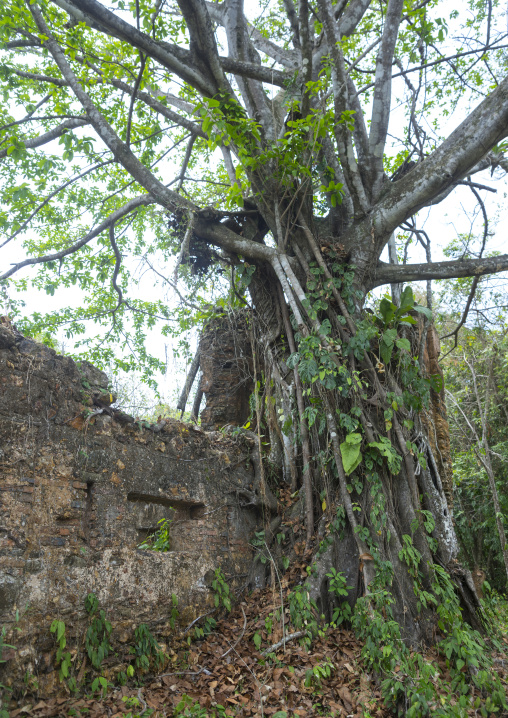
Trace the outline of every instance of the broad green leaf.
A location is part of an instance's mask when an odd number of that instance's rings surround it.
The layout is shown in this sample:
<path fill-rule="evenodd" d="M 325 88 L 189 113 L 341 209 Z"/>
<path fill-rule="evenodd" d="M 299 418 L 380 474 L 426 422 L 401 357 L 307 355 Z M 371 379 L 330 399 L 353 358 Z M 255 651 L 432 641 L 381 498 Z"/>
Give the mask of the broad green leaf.
<path fill-rule="evenodd" d="M 411 347 L 409 340 L 405 338 L 401 338 L 396 341 L 396 345 L 399 349 L 403 349 L 407 351 L 410 351 Z"/>
<path fill-rule="evenodd" d="M 414 308 L 415 311 L 424 315 L 430 320 L 432 319 L 432 312 L 426 307 L 424 307 L 420 305 L 415 305 Z"/>
<path fill-rule="evenodd" d="M 340 444 L 340 448 L 344 470 L 346 475 L 350 475 L 360 463 L 362 459 L 362 455 L 360 450 L 361 446 L 362 436 L 356 433 L 352 433 L 347 436 L 345 441 Z"/>

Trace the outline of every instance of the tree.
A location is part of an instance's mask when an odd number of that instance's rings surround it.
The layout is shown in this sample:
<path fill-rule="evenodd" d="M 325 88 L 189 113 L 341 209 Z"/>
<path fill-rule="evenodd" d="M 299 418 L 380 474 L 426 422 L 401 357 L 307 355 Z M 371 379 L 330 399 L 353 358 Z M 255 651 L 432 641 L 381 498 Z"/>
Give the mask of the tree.
<path fill-rule="evenodd" d="M 457 544 L 425 411 L 431 393 L 441 391 L 440 376 L 422 373 L 425 338 L 431 332 L 429 308 L 419 307 L 407 282 L 495 273 L 508 268 L 508 255 L 416 264 L 384 264 L 379 256 L 399 227 L 415 232 L 417 211 L 441 202 L 459 186 L 483 187 L 470 178 L 479 171 L 506 167 L 502 141 L 508 134 L 508 80 L 501 36 L 493 32 L 498 5 L 470 2 L 471 17 L 462 28 L 455 10 L 447 21 L 436 2 L 402 2 L 284 0 L 250 23 L 242 2 L 193 0 L 100 3 L 95 0 L 16 1 L 2 4 L 2 40 L 8 59 L 2 68 L 5 105 L 2 149 L 5 210 L 1 218 L 6 243 L 23 236 L 27 255 L 0 276 L 26 288 L 28 280 L 11 280 L 24 266 L 41 265 L 32 283 L 51 293 L 59 286 L 79 285 L 86 294 L 82 305 L 51 314 L 51 326 L 68 322 L 69 332 L 82 332 L 85 319 L 94 319 L 105 329 L 91 357 L 111 361 L 115 342 L 135 349 L 133 363 L 150 360 L 142 339 L 159 318 L 169 332 L 174 313 L 163 300 L 147 301 L 133 295 L 136 277 L 122 256 L 130 251 L 182 298 L 179 332 L 193 310 L 203 319 L 204 287 L 213 280 L 232 306 L 248 305 L 259 388 L 256 392 L 258 423 L 278 421 L 262 405 L 267 396 L 281 409 L 285 430 L 302 449 L 297 464 L 282 452 L 304 496 L 308 546 L 312 546 L 318 511 L 338 510 L 332 523 L 350 550 L 339 555 L 362 575 L 357 594 L 375 595 L 380 586 L 391 592 L 395 617 L 410 641 L 432 640 L 437 592 L 437 562 L 451 573 L 470 622 L 479 627 L 476 596 L 468 577 L 455 562 Z M 405 127 L 396 147 L 390 142 L 393 77 L 403 78 L 407 102 Z M 464 121 L 446 138 L 439 137 L 439 117 L 424 125 L 426 114 L 471 104 Z M 385 296 L 376 315 L 364 311 L 368 291 L 389 283 L 399 286 L 396 304 Z M 194 296 L 190 300 L 154 261 L 167 262 L 172 253 Z M 446 54 L 448 21 L 460 37 L 460 48 Z M 181 166 L 170 181 L 167 154 Z M 49 319 L 36 315 L 37 326 Z"/>
<path fill-rule="evenodd" d="M 506 439 L 505 372 L 504 354 L 506 345 L 505 331 L 487 331 L 478 327 L 475 332 L 470 332 L 450 358 L 446 369 L 447 393 L 453 425 L 456 430 L 452 435 L 454 440 L 458 500 L 457 525 L 460 539 L 468 558 L 475 567 L 490 569 L 495 547 L 495 559 L 504 565 L 504 577 L 496 581 L 503 591 L 508 575 L 508 554 L 504 524 L 506 498 L 502 489 L 505 482 Z M 471 531 L 473 520 L 477 530 Z"/>

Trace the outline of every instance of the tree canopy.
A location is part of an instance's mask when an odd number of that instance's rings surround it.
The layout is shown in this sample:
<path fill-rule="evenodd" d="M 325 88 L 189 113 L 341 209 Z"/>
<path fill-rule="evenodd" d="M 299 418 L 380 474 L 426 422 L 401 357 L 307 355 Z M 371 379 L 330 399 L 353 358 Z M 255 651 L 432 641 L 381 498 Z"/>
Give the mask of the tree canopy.
<path fill-rule="evenodd" d="M 508 256 L 468 256 L 452 261 L 399 266 L 385 264 L 378 259 L 393 232 L 411 228 L 411 219 L 418 210 L 439 203 L 460 184 L 479 192 L 473 175 L 485 168 L 505 168 L 503 140 L 507 133 L 506 36 L 500 30 L 500 7 L 495 3 L 469 2 L 451 12 L 439 2 L 370 2 L 268 3 L 245 9 L 243 3 L 181 2 L 61 2 L 2 4 L 3 96 L 1 142 L 3 212 L 0 217 L 3 250 L 8 259 L 0 277 L 24 288 L 29 282 L 51 294 L 60 286 L 79 286 L 84 292 L 78 306 L 63 308 L 48 318 L 36 313 L 35 324 L 47 332 L 63 324 L 69 333 L 81 333 L 88 318 L 106 326 L 98 334 L 104 360 L 106 330 L 112 346 L 128 343 L 149 362 L 143 343 L 146 327 L 161 319 L 165 332 L 179 331 L 162 290 L 176 280 L 165 270 L 172 254 L 195 255 L 185 277 L 198 298 L 215 278 L 218 295 L 224 291 L 225 253 L 275 264 L 300 216 L 321 237 L 340 237 L 341 249 L 355 267 L 361 292 L 384 283 L 491 273 L 508 268 Z M 161 300 L 136 293 L 135 259 L 161 286 Z M 467 117 L 448 138 L 441 137 L 440 120 L 457 110 Z M 181 310 L 184 328 L 200 301 Z M 39 265 L 36 275 L 19 272 L 29 265 Z M 191 224 L 193 239 L 180 244 Z"/>

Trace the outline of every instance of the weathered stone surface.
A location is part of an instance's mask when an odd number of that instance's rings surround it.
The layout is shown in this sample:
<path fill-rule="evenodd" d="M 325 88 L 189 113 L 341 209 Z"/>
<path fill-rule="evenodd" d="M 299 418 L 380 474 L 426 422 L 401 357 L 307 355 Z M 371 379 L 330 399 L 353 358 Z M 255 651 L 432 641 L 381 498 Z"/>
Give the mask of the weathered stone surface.
<path fill-rule="evenodd" d="M 207 429 L 218 429 L 228 424 L 241 427 L 250 415 L 249 399 L 253 389 L 253 359 L 246 315 L 241 312 L 224 314 L 210 321 L 201 336 L 199 347 L 202 376 L 200 387 L 206 397 L 206 405 L 201 414 L 201 425 Z"/>
<path fill-rule="evenodd" d="M 108 409 L 90 419 L 91 397 L 107 392 L 107 376 L 85 362 L 78 366 L 75 362 L 0 325 L 0 621 L 12 630 L 17 609 L 20 615 L 17 632 L 9 634 L 18 649 L 3 667 L 0 681 L 21 679 L 27 670 L 38 677 L 42 692 L 54 682 L 54 641 L 48 630 L 55 617 L 65 622 L 71 634 L 79 637 L 85 628 L 84 598 L 93 590 L 113 625 L 112 639 L 125 641 L 141 621 L 165 631 L 173 592 L 178 598 L 182 621 L 188 622 L 211 603 L 210 578 L 220 565 L 232 587 L 243 585 L 251 563 L 250 539 L 260 522 L 259 509 L 241 504 L 245 492 L 255 490 L 248 439 L 232 439 L 169 419 L 149 429 Z M 136 549 L 162 518 L 171 518 L 171 550 L 165 554 Z"/>

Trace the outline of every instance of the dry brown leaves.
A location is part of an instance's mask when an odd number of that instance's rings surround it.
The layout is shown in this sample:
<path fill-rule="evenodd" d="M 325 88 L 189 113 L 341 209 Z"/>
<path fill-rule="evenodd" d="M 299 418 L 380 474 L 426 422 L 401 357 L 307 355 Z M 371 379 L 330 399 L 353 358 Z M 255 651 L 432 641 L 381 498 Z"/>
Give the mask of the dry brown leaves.
<path fill-rule="evenodd" d="M 141 691 L 140 697 L 154 712 L 153 717 L 169 715 L 185 693 L 208 710 L 219 704 L 226 708 L 228 715 L 257 718 L 269 717 L 281 709 L 291 716 L 364 716 L 364 706 L 374 716 L 384 717 L 390 715 L 382 706 L 381 696 L 374 683 L 362 671 L 359 664 L 361 645 L 350 631 L 336 629 L 314 640 L 310 653 L 295 639 L 276 651 L 276 660 L 263 659 L 261 651 L 282 639 L 282 627 L 275 625 L 269 635 L 265 626 L 265 618 L 280 607 L 280 591 L 267 589 L 253 594 L 234 608 L 233 612 L 219 623 L 215 632 L 199 643 L 181 643 L 173 655 L 174 671 L 153 677 Z M 53 716 L 86 715 L 92 718 L 103 716 L 119 718 L 130 710 L 134 713 L 142 712 L 142 704 L 136 708 L 130 707 L 121 699 L 138 697 L 138 689 L 123 687 L 112 691 L 103 699 L 68 699 L 56 698 L 21 707 L 11 713 L 11 718 L 23 717 L 46 718 Z M 330 677 L 306 687 L 305 682 L 308 671 L 325 662 L 331 663 L 334 667 Z M 257 631 L 264 639 L 260 651 L 256 650 L 252 638 Z M 245 633 L 238 642 L 244 626 L 244 612 L 247 620 Z M 288 634 L 292 629 L 285 627 Z"/>

